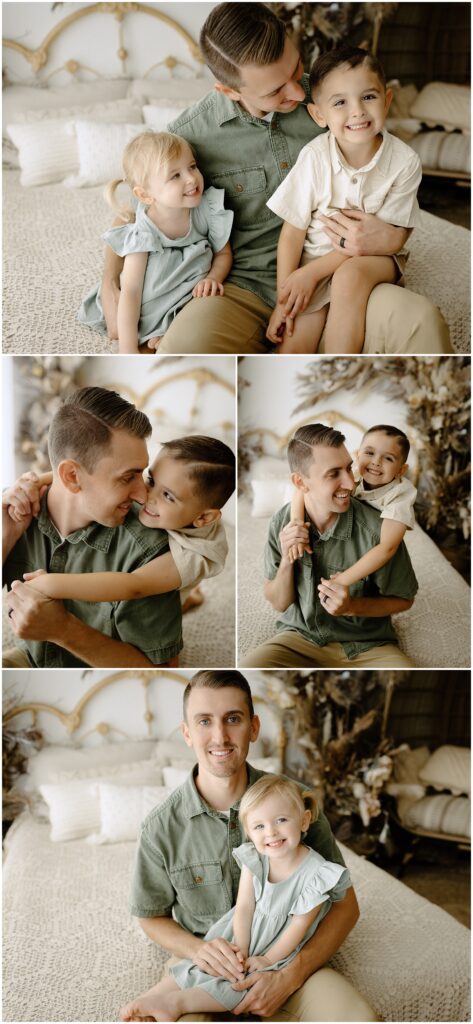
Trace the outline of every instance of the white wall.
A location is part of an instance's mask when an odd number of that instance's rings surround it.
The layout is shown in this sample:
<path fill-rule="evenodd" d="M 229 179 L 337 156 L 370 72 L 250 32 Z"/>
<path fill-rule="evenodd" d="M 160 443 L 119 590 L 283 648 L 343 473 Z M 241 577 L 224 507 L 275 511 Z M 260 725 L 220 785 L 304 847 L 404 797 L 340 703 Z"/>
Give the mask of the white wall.
<path fill-rule="evenodd" d="M 101 72 L 105 76 L 114 77 L 122 75 L 122 66 L 116 55 L 118 48 L 117 22 L 111 14 L 100 13 L 81 20 L 68 28 L 53 44 L 47 70 L 61 66 L 67 59 L 74 59 Z M 142 14 L 132 13 L 127 15 L 123 25 L 123 41 L 130 55 L 126 77 L 138 77 L 159 60 L 171 55 L 197 68 L 186 43 L 176 31 L 161 22 Z M 2 5 L 4 38 L 12 39 L 31 49 L 36 49 L 50 30 L 72 13 L 91 4 L 62 2 L 53 12 L 51 3 L 19 3 L 7 2 Z M 148 4 L 172 18 L 197 41 L 202 24 L 215 4 L 203 3 L 168 2 Z M 30 65 L 12 50 L 4 50 L 4 64 L 12 81 L 33 80 Z M 53 84 L 65 84 L 68 79 L 64 74 L 53 79 Z M 201 74 L 210 74 L 202 66 Z M 188 72 L 180 70 L 179 74 L 185 76 Z M 165 72 L 160 70 L 160 76 L 165 76 Z"/>

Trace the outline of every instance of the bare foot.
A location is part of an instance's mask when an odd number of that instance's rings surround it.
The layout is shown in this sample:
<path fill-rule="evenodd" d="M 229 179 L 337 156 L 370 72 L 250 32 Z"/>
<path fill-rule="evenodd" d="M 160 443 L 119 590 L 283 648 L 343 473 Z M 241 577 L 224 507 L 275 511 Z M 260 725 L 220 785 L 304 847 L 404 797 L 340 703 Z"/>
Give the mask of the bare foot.
<path fill-rule="evenodd" d="M 139 997 L 123 1008 L 120 1012 L 120 1017 L 122 1021 L 151 1021 L 166 1022 L 177 1021 L 179 1014 L 177 1009 L 175 1000 L 167 994 L 157 993 L 151 989 L 149 992 Z"/>
<path fill-rule="evenodd" d="M 201 605 L 205 601 L 205 597 L 201 590 L 199 586 L 195 586 L 192 590 L 188 595 L 184 601 L 181 608 L 182 613 L 186 613 L 193 608 Z"/>

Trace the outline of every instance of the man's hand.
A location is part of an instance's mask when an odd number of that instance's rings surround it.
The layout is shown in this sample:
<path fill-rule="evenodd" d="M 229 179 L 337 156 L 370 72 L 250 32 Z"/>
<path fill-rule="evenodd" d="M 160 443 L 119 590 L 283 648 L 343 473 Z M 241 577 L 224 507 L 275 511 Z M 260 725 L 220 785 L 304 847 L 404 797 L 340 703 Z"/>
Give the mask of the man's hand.
<path fill-rule="evenodd" d="M 377 255 L 391 255 L 399 251 L 405 242 L 410 232 L 406 229 L 393 226 L 382 221 L 375 215 L 355 210 L 344 209 L 331 218 L 319 214 L 319 218 L 325 224 L 324 232 L 329 238 L 334 249 L 340 251 L 340 239 L 345 238 L 343 252 L 350 256 Z"/>
<path fill-rule="evenodd" d="M 235 943 L 230 943 L 222 937 L 207 941 L 203 941 L 192 958 L 197 967 L 208 974 L 217 977 L 223 977 L 232 982 L 238 981 L 244 977 L 244 957 Z"/>
<path fill-rule="evenodd" d="M 40 498 L 45 489 L 44 484 L 42 487 L 38 477 L 33 471 L 24 474 L 10 487 L 5 490 L 2 495 L 2 508 L 7 510 L 9 515 L 14 522 L 21 523 L 26 523 L 25 530 L 30 524 L 32 516 L 38 516 L 40 509 Z"/>
<path fill-rule="evenodd" d="M 32 587 L 19 581 L 14 581 L 12 589 L 7 596 L 8 613 L 12 629 L 16 636 L 22 639 L 56 642 L 61 635 L 62 629 L 68 614 L 60 601 L 50 599 L 41 594 Z"/>
<path fill-rule="evenodd" d="M 283 307 L 286 318 L 294 319 L 300 313 L 304 311 L 307 307 L 314 290 L 316 282 L 314 269 L 315 263 L 313 262 L 304 267 L 298 268 L 290 274 L 278 291 L 278 303 Z"/>
<path fill-rule="evenodd" d="M 196 298 L 220 295 L 224 295 L 224 287 L 222 283 L 211 277 L 206 277 L 197 283 L 192 292 L 192 296 Z"/>
<path fill-rule="evenodd" d="M 295 975 L 285 968 L 278 971 L 251 974 L 241 981 L 232 985 L 233 990 L 241 992 L 248 989 L 248 994 L 232 1011 L 235 1015 L 250 1014 L 266 1017 L 272 1016 L 286 1001 L 298 986 L 294 983 Z"/>
<path fill-rule="evenodd" d="M 282 559 L 291 564 L 297 559 L 294 556 L 294 549 L 308 552 L 310 554 L 312 550 L 309 544 L 309 522 L 304 523 L 300 520 L 292 520 L 280 531 L 279 538 L 281 547 Z"/>
<path fill-rule="evenodd" d="M 323 608 L 330 614 L 334 616 L 348 615 L 352 614 L 349 587 L 337 582 L 336 575 L 329 580 L 322 579 L 318 587 L 319 595 Z"/>

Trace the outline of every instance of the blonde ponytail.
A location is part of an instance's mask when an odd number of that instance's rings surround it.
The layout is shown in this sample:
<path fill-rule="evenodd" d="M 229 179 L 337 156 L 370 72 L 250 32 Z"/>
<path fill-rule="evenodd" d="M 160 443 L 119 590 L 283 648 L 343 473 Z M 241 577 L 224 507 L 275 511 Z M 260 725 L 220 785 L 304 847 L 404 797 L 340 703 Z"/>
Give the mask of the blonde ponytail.
<path fill-rule="evenodd" d="M 121 219 L 126 223 L 132 222 L 135 216 L 135 212 L 132 207 L 125 207 L 120 204 L 116 195 L 117 190 L 120 185 L 124 183 L 125 179 L 115 179 L 109 182 L 108 182 L 104 189 L 104 197 L 108 205 L 117 212 Z"/>

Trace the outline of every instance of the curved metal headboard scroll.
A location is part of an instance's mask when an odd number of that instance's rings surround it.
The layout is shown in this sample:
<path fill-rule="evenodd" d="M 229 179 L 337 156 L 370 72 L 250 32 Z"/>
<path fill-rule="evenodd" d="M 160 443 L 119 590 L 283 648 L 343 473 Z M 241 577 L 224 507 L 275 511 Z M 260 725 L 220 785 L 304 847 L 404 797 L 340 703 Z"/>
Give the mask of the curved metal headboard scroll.
<path fill-rule="evenodd" d="M 3 39 L 3 46 L 17 52 L 29 62 L 34 73 L 37 74 L 48 62 L 51 48 L 56 39 L 72 25 L 85 17 L 98 13 L 111 14 L 118 24 L 118 46 L 117 55 L 122 65 L 122 73 L 126 75 L 126 61 L 129 55 L 124 44 L 122 24 L 129 13 L 141 13 L 152 17 L 167 25 L 185 40 L 193 61 L 202 66 L 204 61 L 198 45 L 186 30 L 173 18 L 147 4 L 135 2 L 101 2 L 90 4 L 68 15 L 53 27 L 36 49 L 31 49 L 12 39 Z M 87 67 L 72 59 L 66 62 L 60 70 L 65 70 L 74 75 L 81 69 L 97 74 L 93 69 Z M 159 62 L 172 71 L 177 64 L 185 64 L 176 58 L 170 56 Z"/>

